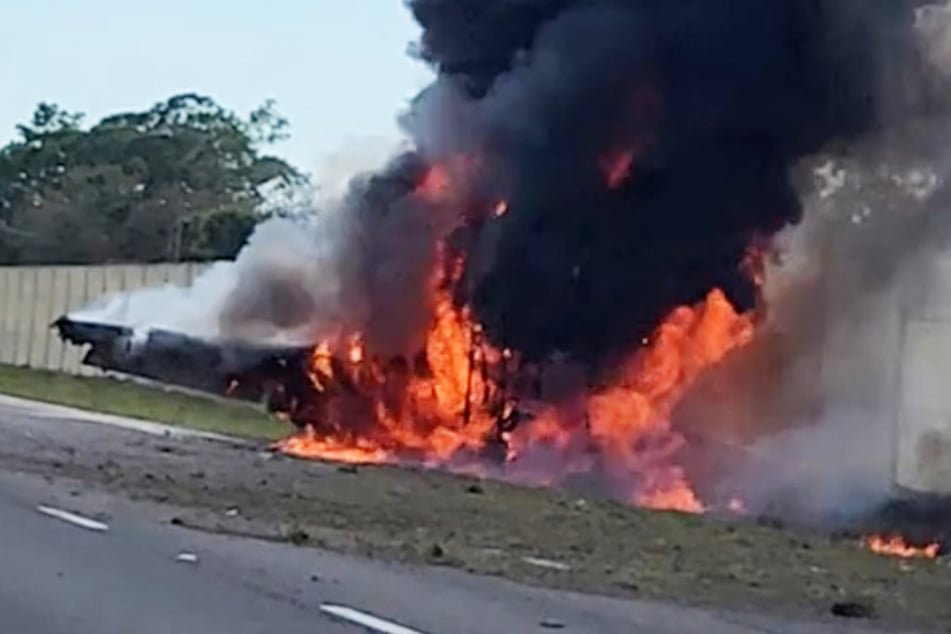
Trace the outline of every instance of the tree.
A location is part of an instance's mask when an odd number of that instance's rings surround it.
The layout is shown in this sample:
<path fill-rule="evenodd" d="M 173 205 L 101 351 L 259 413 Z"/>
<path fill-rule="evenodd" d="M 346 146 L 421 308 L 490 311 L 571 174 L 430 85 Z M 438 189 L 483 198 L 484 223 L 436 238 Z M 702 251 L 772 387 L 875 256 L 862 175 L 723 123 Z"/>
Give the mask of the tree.
<path fill-rule="evenodd" d="M 29 124 L 18 126 L 19 138 L 0 150 L 0 263 L 85 263 L 123 261 L 200 260 L 233 257 L 262 215 L 263 189 L 297 188 L 306 179 L 282 159 L 262 154 L 262 148 L 287 137 L 288 123 L 269 101 L 243 119 L 203 95 L 178 94 L 146 111 L 121 113 L 106 117 L 87 130 L 82 127 L 82 115 L 64 110 L 54 104 L 40 103 Z"/>

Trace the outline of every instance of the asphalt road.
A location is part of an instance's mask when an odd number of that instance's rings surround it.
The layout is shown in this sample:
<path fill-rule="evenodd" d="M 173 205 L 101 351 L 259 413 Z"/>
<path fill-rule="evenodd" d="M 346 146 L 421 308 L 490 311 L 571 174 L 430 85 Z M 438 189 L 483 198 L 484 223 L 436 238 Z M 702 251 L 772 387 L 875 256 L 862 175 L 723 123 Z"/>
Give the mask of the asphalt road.
<path fill-rule="evenodd" d="M 215 544 L 202 544 L 199 564 L 177 563 L 174 558 L 191 544 L 180 536 L 120 521 L 111 522 L 107 533 L 94 532 L 38 513 L 33 496 L 25 496 L 23 489 L 5 478 L 0 488 L 0 540 L 4 553 L 4 564 L 0 573 L 0 613 L 4 631 L 26 634 L 82 634 L 204 632 L 346 632 L 348 627 L 328 622 L 327 618 L 296 606 L 294 600 L 257 590 L 249 577 L 230 563 Z"/>
<path fill-rule="evenodd" d="M 167 510 L 97 491 L 78 489 L 77 484 L 48 474 L 26 473 L 0 460 L 0 631 L 21 634 L 206 634 L 383 632 L 390 634 L 489 634 L 558 631 L 598 634 L 639 632 L 689 634 L 778 633 L 847 631 L 841 626 L 787 622 L 775 618 L 678 608 L 654 603 L 625 601 L 520 586 L 506 581 L 437 568 L 413 568 L 332 554 L 315 549 L 193 531 L 169 524 Z M 107 444 L 126 440 L 137 432 L 80 420 L 43 407 L 32 408 L 0 399 L 0 446 L 38 450 L 52 442 Z M 72 514 L 65 519 L 55 516 L 60 510 Z M 179 561 L 184 554 L 193 561 Z"/>

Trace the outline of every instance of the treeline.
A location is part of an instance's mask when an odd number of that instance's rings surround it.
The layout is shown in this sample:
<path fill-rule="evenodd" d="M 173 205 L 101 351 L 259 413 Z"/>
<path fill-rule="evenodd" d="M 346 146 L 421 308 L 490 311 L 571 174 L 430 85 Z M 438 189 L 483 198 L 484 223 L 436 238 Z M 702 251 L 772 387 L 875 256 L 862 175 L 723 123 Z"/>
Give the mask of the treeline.
<path fill-rule="evenodd" d="M 288 122 L 276 112 L 272 101 L 241 118 L 204 96 L 183 93 L 144 111 L 115 114 L 85 128 L 82 116 L 43 102 L 38 106 L 30 123 L 18 126 L 18 137 L 0 150 L 0 264 L 69 264 L 203 260 L 232 257 L 263 214 L 262 205 L 267 192 L 300 186 L 306 179 L 285 161 L 262 153 L 263 148 L 287 137 Z"/>

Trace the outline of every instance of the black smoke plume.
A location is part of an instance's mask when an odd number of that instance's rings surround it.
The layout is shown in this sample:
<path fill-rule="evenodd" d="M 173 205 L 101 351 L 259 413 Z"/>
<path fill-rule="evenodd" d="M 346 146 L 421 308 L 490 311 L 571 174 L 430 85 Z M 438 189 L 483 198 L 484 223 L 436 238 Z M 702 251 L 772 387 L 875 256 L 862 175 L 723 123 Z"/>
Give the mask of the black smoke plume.
<path fill-rule="evenodd" d="M 902 112 L 913 97 L 907 78 L 920 67 L 913 34 L 914 2 L 901 0 L 412 0 L 407 3 L 424 30 L 418 53 L 438 71 L 438 80 L 418 97 L 405 121 L 425 162 L 464 156 L 478 159 L 472 198 L 484 198 L 482 217 L 465 216 L 466 273 L 462 288 L 493 341 L 538 359 L 560 350 L 599 369 L 648 334 L 672 307 L 701 300 L 710 289 L 719 286 L 740 309 L 755 302 L 755 288 L 741 266 L 750 243 L 799 220 L 800 206 L 788 172 L 802 157 L 869 132 L 890 112 Z M 400 254 L 374 260 L 368 275 L 394 267 Z M 509 212 L 495 219 L 489 214 L 492 200 L 507 199 Z M 612 164 L 621 169 L 612 187 L 607 175 Z"/>

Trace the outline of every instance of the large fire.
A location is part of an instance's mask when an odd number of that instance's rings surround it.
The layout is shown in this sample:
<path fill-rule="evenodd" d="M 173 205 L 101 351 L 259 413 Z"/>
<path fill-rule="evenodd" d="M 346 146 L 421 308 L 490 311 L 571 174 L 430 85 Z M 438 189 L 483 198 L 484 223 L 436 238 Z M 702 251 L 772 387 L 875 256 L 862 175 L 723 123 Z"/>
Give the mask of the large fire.
<path fill-rule="evenodd" d="M 366 349 L 358 332 L 339 342 L 324 342 L 314 348 L 309 367 L 310 393 L 303 403 L 294 401 L 290 414 L 304 431 L 279 443 L 282 451 L 300 457 L 362 463 L 409 462 L 469 473 L 493 474 L 531 484 L 558 485 L 573 477 L 596 472 L 617 496 L 643 507 L 694 512 L 705 510 L 676 455 L 686 441 L 670 424 L 673 408 L 702 372 L 751 340 L 753 333 L 752 315 L 738 313 L 720 290 L 712 289 L 702 303 L 675 308 L 641 347 L 631 353 L 612 379 L 553 402 L 538 393 L 547 365 L 523 363 L 516 352 L 497 348 L 485 341 L 468 308 L 454 304 L 451 289 L 462 268 L 458 260 L 432 277 L 430 297 L 431 323 L 422 353 L 415 359 L 379 359 Z M 443 199 L 452 184 L 446 169 L 437 167 L 426 175 L 416 193 L 425 200 Z M 503 202 L 490 207 L 490 217 L 499 218 L 508 205 Z"/>

